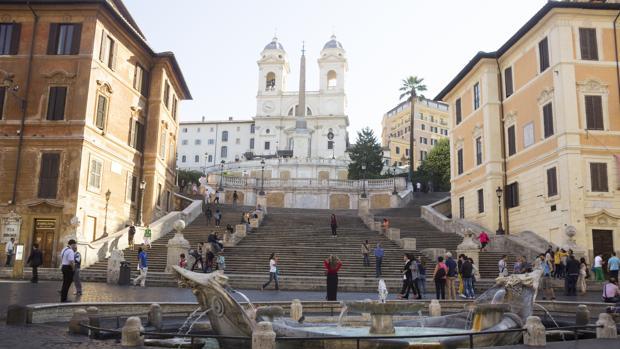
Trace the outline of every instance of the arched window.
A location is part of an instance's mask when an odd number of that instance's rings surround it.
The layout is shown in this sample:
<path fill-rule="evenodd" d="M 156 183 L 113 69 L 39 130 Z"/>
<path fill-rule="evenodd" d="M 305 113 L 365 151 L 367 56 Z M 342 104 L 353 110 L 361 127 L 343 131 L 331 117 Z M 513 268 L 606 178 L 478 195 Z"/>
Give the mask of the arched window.
<path fill-rule="evenodd" d="M 330 70 L 327 74 L 327 85 L 328 89 L 332 89 L 336 88 L 337 84 L 337 74 L 334 70 Z"/>
<path fill-rule="evenodd" d="M 269 72 L 266 77 L 266 86 L 265 90 L 268 91 L 273 91 L 275 88 L 275 82 L 276 76 L 275 78 L 275 73 L 271 72 Z"/>
<path fill-rule="evenodd" d="M 184 154 L 182 157 L 182 162 L 185 163 L 186 161 L 186 157 Z"/>
<path fill-rule="evenodd" d="M 228 141 L 228 131 L 222 131 L 222 141 L 224 142 Z"/>

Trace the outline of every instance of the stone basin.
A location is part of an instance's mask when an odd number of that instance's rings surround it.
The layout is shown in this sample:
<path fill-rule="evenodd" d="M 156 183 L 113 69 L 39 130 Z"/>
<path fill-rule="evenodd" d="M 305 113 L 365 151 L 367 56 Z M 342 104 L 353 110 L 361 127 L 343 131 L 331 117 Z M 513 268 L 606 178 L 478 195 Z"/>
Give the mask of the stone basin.
<path fill-rule="evenodd" d="M 380 335 L 387 334 L 395 334 L 395 329 L 393 323 L 393 315 L 403 313 L 417 312 L 424 308 L 424 303 L 400 302 L 385 303 L 378 301 L 373 301 L 367 300 L 365 301 L 349 301 L 344 303 L 348 310 L 365 313 L 370 313 L 371 319 L 371 325 L 369 331 L 370 334 L 376 334 Z"/>

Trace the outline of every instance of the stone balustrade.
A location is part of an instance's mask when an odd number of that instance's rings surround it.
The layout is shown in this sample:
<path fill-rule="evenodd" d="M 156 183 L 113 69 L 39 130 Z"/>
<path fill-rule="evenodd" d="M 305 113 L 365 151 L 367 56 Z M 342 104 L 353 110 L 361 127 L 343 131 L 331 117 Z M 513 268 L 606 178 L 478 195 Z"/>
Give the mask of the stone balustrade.
<path fill-rule="evenodd" d="M 352 191 L 357 192 L 361 191 L 365 188 L 367 191 L 380 190 L 388 190 L 391 192 L 396 184 L 397 191 L 402 191 L 406 189 L 406 183 L 405 178 L 400 177 L 385 179 L 355 180 L 325 179 L 303 178 L 294 178 L 288 179 L 272 178 L 261 180 L 261 178 L 232 176 L 225 176 L 221 179 L 219 174 L 211 174 L 208 181 L 214 185 L 219 185 L 220 179 L 224 188 L 250 189 L 260 190 L 261 188 L 268 189 L 304 188 L 311 189 L 316 188 L 337 189 L 343 191 Z"/>

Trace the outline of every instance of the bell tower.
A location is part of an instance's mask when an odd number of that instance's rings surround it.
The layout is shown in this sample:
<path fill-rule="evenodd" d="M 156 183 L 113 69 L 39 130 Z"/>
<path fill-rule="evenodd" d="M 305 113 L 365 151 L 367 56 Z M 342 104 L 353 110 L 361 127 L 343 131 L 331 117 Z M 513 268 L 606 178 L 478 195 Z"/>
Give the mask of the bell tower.
<path fill-rule="evenodd" d="M 320 93 L 344 93 L 345 75 L 348 69 L 346 53 L 341 43 L 337 40 L 335 35 L 332 35 L 329 41 L 326 43 L 321 51 L 318 61 L 320 74 Z"/>
<path fill-rule="evenodd" d="M 282 44 L 278 42 L 278 38 L 274 37 L 270 43 L 266 45 L 261 53 L 261 57 L 257 63 L 259 67 L 259 74 L 258 95 L 274 95 L 281 94 L 282 91 L 286 90 L 286 85 L 287 77 L 290 71 L 287 54 Z"/>

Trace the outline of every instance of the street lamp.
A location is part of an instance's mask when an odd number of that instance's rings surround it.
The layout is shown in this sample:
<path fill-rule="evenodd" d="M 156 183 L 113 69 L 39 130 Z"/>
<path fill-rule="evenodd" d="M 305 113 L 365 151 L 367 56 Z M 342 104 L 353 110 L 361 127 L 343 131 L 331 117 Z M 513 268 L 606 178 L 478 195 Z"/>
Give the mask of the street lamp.
<path fill-rule="evenodd" d="M 105 206 L 104 225 L 103 236 L 101 237 L 107 237 L 107 221 L 108 207 L 111 194 L 111 190 L 110 192 L 109 188 L 105 194 L 105 198 L 106 202 Z"/>
<path fill-rule="evenodd" d="M 398 193 L 396 187 L 396 174 L 395 176 L 396 170 L 396 164 L 394 164 L 393 169 L 393 182 L 394 186 L 392 194 L 395 195 L 399 194 Z"/>
<path fill-rule="evenodd" d="M 139 226 L 143 226 L 142 221 L 142 215 L 144 196 L 144 191 L 146 187 L 146 182 L 142 179 L 139 184 L 139 196 L 140 194 L 139 203 L 139 209 L 137 213 L 137 217 L 136 221 Z"/>
<path fill-rule="evenodd" d="M 503 191 L 499 185 L 496 190 L 496 194 L 498 199 L 498 208 L 499 206 L 498 213 L 498 228 L 496 232 L 497 235 L 504 235 L 504 230 L 502 226 L 502 222 L 501 215 L 502 217 L 501 200 L 503 192 Z"/>
<path fill-rule="evenodd" d="M 362 164 L 361 167 L 363 175 L 362 176 L 363 190 L 363 194 L 362 192 L 361 198 L 367 198 L 366 189 L 365 172 L 367 167 L 366 164 Z"/>
<path fill-rule="evenodd" d="M 223 185 L 223 170 L 225 162 L 225 160 L 221 160 L 220 167 L 220 184 L 218 190 L 218 191 L 222 192 L 224 190 Z"/>
<path fill-rule="evenodd" d="M 260 163 L 261 165 L 261 190 L 259 191 L 259 195 L 263 196 L 265 195 L 264 188 L 264 174 L 265 162 L 263 158 Z"/>

